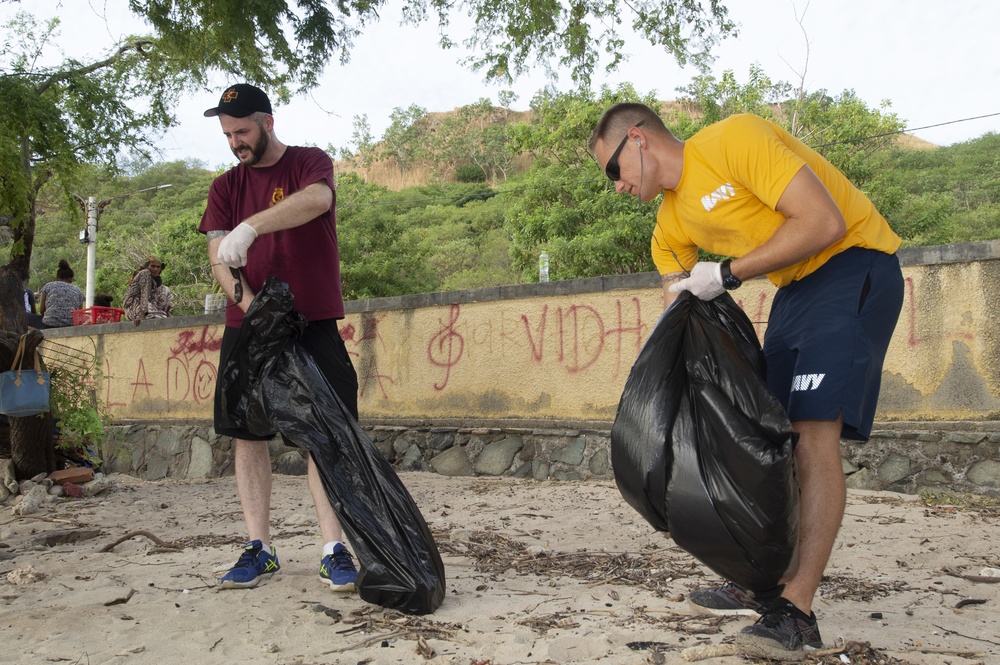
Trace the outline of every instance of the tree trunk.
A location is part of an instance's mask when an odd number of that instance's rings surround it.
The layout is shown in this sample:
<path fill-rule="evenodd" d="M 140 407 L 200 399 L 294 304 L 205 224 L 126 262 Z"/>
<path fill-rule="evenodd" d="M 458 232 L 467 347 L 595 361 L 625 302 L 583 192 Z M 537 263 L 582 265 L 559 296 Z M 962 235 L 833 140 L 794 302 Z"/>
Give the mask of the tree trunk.
<path fill-rule="evenodd" d="M 50 412 L 39 416 L 9 417 L 10 449 L 16 475 L 18 480 L 30 478 L 40 473 L 48 473 L 55 470 L 54 431 L 54 422 Z M 0 268 L 0 349 L 0 371 L 10 369 L 21 335 L 27 330 L 23 283 L 20 270 L 10 265 Z M 25 358 L 22 367 L 34 369 L 34 351 L 45 338 L 40 331 L 31 331 L 26 339 Z"/>

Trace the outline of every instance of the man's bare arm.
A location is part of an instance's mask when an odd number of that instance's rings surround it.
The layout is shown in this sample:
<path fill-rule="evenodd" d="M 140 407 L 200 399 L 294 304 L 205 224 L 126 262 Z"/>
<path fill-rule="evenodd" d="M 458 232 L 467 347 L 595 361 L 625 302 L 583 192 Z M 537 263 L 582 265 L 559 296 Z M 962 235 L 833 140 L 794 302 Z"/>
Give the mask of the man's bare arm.
<path fill-rule="evenodd" d="M 730 263 L 732 274 L 744 281 L 788 267 L 819 253 L 844 236 L 846 229 L 846 224 L 841 212 L 821 181 L 808 166 L 803 166 L 790 182 L 777 202 L 776 210 L 785 216 L 786 220 L 766 243 Z"/>
<path fill-rule="evenodd" d="M 279 203 L 248 218 L 243 222 L 251 225 L 258 235 L 298 227 L 329 211 L 333 203 L 333 191 L 324 180 L 312 184 L 301 190 L 286 197 Z"/>
<path fill-rule="evenodd" d="M 663 306 L 665 310 L 676 298 L 680 294 L 668 292 L 670 285 L 674 283 L 690 276 L 687 271 L 681 271 L 662 275 L 661 277 L 663 292 Z"/>

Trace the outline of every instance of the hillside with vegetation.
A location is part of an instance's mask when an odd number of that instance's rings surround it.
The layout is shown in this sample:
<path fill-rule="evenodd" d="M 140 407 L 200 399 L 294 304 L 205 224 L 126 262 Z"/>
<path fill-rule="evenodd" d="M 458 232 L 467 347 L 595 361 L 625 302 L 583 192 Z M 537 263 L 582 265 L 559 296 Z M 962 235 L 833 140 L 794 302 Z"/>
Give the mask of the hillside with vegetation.
<path fill-rule="evenodd" d="M 336 166 L 337 214 L 345 296 L 356 299 L 537 281 L 538 254 L 548 253 L 552 280 L 654 270 L 648 250 L 657 202 L 638 204 L 634 198 L 615 195 L 612 186 L 585 149 L 589 133 L 605 108 L 619 101 L 639 101 L 659 106 L 670 129 L 682 138 L 731 113 L 751 112 L 777 121 L 825 155 L 870 196 L 908 246 L 1000 239 L 1000 135 L 990 134 L 953 146 L 935 147 L 901 133 L 904 123 L 886 108 L 871 108 L 852 93 L 798 93 L 753 71 L 749 84 L 738 84 L 729 72 L 720 79 L 700 77 L 684 90 L 684 98 L 667 104 L 627 86 L 595 92 L 538 93 L 527 112 L 514 112 L 485 100 L 445 113 L 430 113 L 416 106 L 395 110 L 389 128 L 376 141 L 362 116 L 347 147 L 326 146 Z M 205 294 L 215 289 L 207 263 L 204 238 L 196 231 L 214 173 L 193 162 L 153 163 L 136 159 L 113 172 L 94 166 L 78 173 L 79 190 L 110 201 L 101 214 L 97 248 L 96 293 L 110 293 L 119 305 L 125 284 L 145 257 L 155 254 L 164 261 L 163 281 L 177 294 L 176 315 L 201 312 Z M 68 259 L 83 286 L 87 247 L 77 241 L 85 222 L 78 205 L 62 190 L 40 189 L 30 285 L 36 289 L 53 278 L 59 259 Z M 139 192 L 169 182 L 171 188 Z M 7 235 L 1 251 L 11 252 Z"/>

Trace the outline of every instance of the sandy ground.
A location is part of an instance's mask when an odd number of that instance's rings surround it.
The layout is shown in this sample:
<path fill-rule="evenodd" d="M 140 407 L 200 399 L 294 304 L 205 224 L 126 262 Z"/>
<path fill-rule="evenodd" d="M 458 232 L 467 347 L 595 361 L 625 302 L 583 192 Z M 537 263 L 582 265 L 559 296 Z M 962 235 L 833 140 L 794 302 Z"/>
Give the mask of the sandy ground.
<path fill-rule="evenodd" d="M 60 500 L 36 515 L 13 517 L 9 505 L 0 509 L 0 663 L 162 664 L 241 663 L 309 664 L 428 663 L 510 665 L 528 663 L 683 663 L 699 645 L 720 645 L 723 654 L 747 619 L 693 616 L 685 597 L 692 588 L 717 582 L 717 577 L 651 529 L 624 503 L 612 482 L 548 482 L 444 477 L 426 472 L 401 474 L 434 532 L 447 568 L 447 598 L 435 615 L 411 618 L 364 603 L 354 594 L 335 594 L 317 580 L 320 545 L 304 477 L 275 476 L 273 538 L 282 566 L 280 573 L 253 590 L 217 590 L 214 580 L 237 559 L 244 530 L 233 479 L 148 482 L 116 475 L 114 489 L 90 499 Z M 982 576 L 984 568 L 1000 568 L 998 502 L 932 506 L 898 494 L 851 492 L 841 535 L 815 608 L 827 646 L 857 643 L 851 656 L 822 652 L 807 662 L 960 665 L 1000 662 L 1000 585 Z M 142 534 L 100 551 L 137 529 L 180 549 L 167 551 Z M 752 662 L 734 654 L 700 661 L 719 665 Z"/>

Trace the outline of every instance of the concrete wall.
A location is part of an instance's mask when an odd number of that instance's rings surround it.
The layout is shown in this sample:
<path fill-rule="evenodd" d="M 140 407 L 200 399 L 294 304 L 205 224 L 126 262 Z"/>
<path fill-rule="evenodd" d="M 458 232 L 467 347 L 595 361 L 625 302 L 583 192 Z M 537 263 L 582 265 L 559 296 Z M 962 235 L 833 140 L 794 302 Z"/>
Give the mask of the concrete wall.
<path fill-rule="evenodd" d="M 643 274 L 351 302 L 340 330 L 359 372 L 361 417 L 369 427 L 481 429 L 528 431 L 561 429 L 605 431 L 613 420 L 620 394 L 634 359 L 661 312 L 659 276 Z M 883 372 L 883 390 L 877 416 L 879 421 L 975 421 L 988 424 L 1000 419 L 1000 334 L 996 325 L 1000 311 L 1000 241 L 901 251 L 906 286 L 905 301 Z M 95 388 L 119 420 L 163 424 L 210 420 L 223 318 L 218 314 L 143 322 L 138 328 L 128 323 L 46 331 L 45 354 L 50 365 L 96 359 Z M 735 294 L 762 337 L 774 289 L 765 279 L 751 280 Z M 420 456 L 427 461 L 433 448 L 425 445 Z"/>
<path fill-rule="evenodd" d="M 653 273 L 352 302 L 340 329 L 360 375 L 360 409 L 366 419 L 438 421 L 444 420 L 611 421 L 632 362 L 661 312 L 659 280 Z M 886 361 L 879 420 L 915 420 L 998 419 L 1000 406 L 1000 241 L 903 252 L 906 300 Z M 139 420 L 210 419 L 222 327 L 220 314 L 143 322 L 139 327 L 126 323 L 46 331 L 49 364 L 65 362 L 66 346 L 98 359 L 97 390 L 117 418 Z M 762 336 L 774 289 L 760 278 L 734 293 Z"/>

